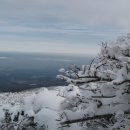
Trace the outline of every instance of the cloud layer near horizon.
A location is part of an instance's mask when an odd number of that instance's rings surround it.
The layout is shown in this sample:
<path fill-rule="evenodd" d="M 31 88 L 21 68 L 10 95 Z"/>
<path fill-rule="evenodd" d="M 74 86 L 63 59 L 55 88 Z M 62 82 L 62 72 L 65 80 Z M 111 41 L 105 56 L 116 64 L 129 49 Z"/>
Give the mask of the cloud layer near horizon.
<path fill-rule="evenodd" d="M 130 19 L 129 10 L 130 1 L 128 0 L 76 0 L 19 0 L 0 0 L 0 39 L 1 37 L 0 47 L 2 47 L 1 43 L 7 41 L 5 42 L 9 44 L 20 42 L 22 41 L 25 46 L 27 45 L 27 41 L 32 42 L 37 41 L 37 45 L 38 47 L 42 41 L 45 46 L 47 42 L 52 43 L 52 46 L 57 45 L 61 42 L 65 44 L 69 48 L 76 44 L 81 44 L 82 50 L 87 46 L 91 48 L 100 42 L 104 40 L 109 40 L 114 38 L 120 34 L 124 34 L 128 32 L 130 28 Z M 65 48 L 60 49 L 65 51 L 63 52 L 68 52 Z M 8 44 L 6 50 L 9 50 Z M 8 43 L 7 39 L 9 39 L 9 43 Z M 14 40 L 18 38 L 20 40 Z M 6 48 L 3 48 L 5 52 Z M 40 48 L 39 46 L 39 50 L 41 50 Z M 34 48 L 31 49 L 34 50 Z"/>

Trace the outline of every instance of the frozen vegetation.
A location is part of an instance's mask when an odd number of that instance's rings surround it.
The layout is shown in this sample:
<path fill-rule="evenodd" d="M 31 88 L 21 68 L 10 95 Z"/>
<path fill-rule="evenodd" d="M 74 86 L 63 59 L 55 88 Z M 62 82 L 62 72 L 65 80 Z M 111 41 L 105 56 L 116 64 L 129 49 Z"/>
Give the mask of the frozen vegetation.
<path fill-rule="evenodd" d="M 60 86 L 51 90 L 44 88 L 37 90 L 29 92 L 15 93 L 4 93 L 0 94 L 0 130 L 130 130 L 130 34 L 126 35 L 128 36 L 120 37 L 116 41 L 111 43 L 102 43 L 100 54 L 88 65 L 83 65 L 80 67 L 73 65 L 66 70 L 62 67 L 59 71 L 61 74 L 56 77 L 68 83 L 68 86 Z"/>

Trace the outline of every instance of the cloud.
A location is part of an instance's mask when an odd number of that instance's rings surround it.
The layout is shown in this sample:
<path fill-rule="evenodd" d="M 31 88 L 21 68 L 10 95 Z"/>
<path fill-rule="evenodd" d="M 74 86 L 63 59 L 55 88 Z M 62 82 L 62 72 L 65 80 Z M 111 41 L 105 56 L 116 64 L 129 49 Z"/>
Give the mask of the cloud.
<path fill-rule="evenodd" d="M 114 38 L 118 35 L 123 34 L 129 32 L 130 28 L 130 19 L 129 10 L 130 0 L 0 0 L 0 50 L 15 51 L 32 51 L 36 52 L 40 51 L 55 52 L 74 53 L 78 52 L 79 53 L 96 53 L 98 50 L 98 44 L 102 41 L 106 40 L 106 41 Z"/>
<path fill-rule="evenodd" d="M 105 24 L 124 27 L 128 27 L 130 24 L 130 20 L 129 9 L 130 1 L 128 0 L 81 0 L 77 0 L 75 3 L 75 0 L 21 0 L 4 0 L 0 1 L 0 18 L 8 20 L 24 21 L 29 22 L 33 21 L 42 22 L 54 22 L 61 23 L 59 22 L 72 23 L 78 23 L 88 25 L 98 25 Z"/>
<path fill-rule="evenodd" d="M 44 53 L 62 53 L 69 54 L 67 53 L 72 54 L 88 54 L 92 55 L 93 54 L 97 54 L 99 51 L 99 46 L 97 47 L 93 45 L 93 44 L 92 42 L 90 46 L 84 45 L 75 44 L 75 45 L 64 42 L 44 42 L 46 43 L 42 42 L 37 42 L 37 44 L 34 40 L 34 42 L 20 41 L 19 42 L 15 41 L 10 44 L 9 45 L 8 41 L 3 41 L 0 45 L 0 51 L 4 51 L 13 52 L 11 51 L 20 52 L 26 52 L 33 53 L 31 52 L 39 53 L 37 52 Z M 7 47 L 8 45 L 8 49 Z"/>

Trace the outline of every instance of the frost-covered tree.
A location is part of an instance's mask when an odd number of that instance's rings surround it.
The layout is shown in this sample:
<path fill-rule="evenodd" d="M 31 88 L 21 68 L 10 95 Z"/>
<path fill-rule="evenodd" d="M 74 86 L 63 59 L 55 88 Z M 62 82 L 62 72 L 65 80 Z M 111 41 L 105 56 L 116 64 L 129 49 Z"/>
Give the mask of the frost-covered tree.
<path fill-rule="evenodd" d="M 93 59 L 89 65 L 84 65 L 81 67 L 77 67 L 76 65 L 72 65 L 68 70 L 60 69 L 61 75 L 58 75 L 57 78 L 65 81 L 70 85 L 66 87 L 68 92 L 67 94 L 62 94 L 66 99 L 62 104 L 64 111 L 61 115 L 60 119 L 62 126 L 66 126 L 75 123 L 81 123 L 84 129 L 109 129 L 113 129 L 113 130 L 117 128 L 121 130 L 130 129 L 130 121 L 129 117 L 130 109 L 130 34 L 127 34 L 127 36 L 118 38 L 117 41 L 110 43 L 102 43 L 101 49 L 100 53 L 97 58 Z M 73 91 L 77 87 L 79 91 L 75 96 L 68 94 L 69 92 Z M 85 126 L 83 125 L 85 121 Z"/>
<path fill-rule="evenodd" d="M 4 116 L 3 120 L 0 121 L 0 130 L 46 130 L 46 129 L 44 125 L 40 126 L 36 121 L 35 123 L 35 118 L 34 116 L 30 116 L 26 114 L 24 114 L 24 111 L 19 112 L 15 113 L 10 112 L 9 109 L 4 109 Z"/>

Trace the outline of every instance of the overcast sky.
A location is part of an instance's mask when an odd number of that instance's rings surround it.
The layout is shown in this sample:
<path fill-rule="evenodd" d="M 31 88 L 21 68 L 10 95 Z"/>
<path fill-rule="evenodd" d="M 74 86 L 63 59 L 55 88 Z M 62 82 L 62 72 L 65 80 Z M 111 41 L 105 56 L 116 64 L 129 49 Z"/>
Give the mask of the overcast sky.
<path fill-rule="evenodd" d="M 124 35 L 130 31 L 130 0 L 0 0 L 0 51 L 7 51 L 30 52 L 48 52 L 55 53 L 79 53 L 94 54 L 98 53 L 100 46 L 101 41 L 108 41 L 115 40 L 117 36 Z"/>

